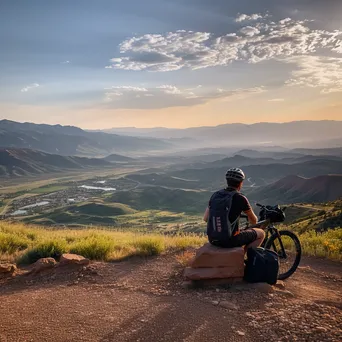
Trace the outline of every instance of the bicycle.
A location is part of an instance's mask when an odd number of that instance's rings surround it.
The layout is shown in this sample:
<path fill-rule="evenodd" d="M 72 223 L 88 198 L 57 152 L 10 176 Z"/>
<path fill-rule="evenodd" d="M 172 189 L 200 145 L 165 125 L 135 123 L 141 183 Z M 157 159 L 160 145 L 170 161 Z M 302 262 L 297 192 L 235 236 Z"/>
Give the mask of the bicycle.
<path fill-rule="evenodd" d="M 265 231 L 265 238 L 260 247 L 272 250 L 277 253 L 279 260 L 279 269 L 278 280 L 284 280 L 291 276 L 296 270 L 300 262 L 302 253 L 300 241 L 294 233 L 288 230 L 279 230 L 275 227 L 275 223 L 278 223 L 284 221 L 286 207 L 282 208 L 279 205 L 275 206 L 267 206 L 257 203 L 256 205 L 261 208 L 259 216 L 260 215 L 261 220 L 254 225 L 247 224 L 243 229 L 260 228 Z M 244 215 L 241 215 L 242 218 L 248 218 Z"/>

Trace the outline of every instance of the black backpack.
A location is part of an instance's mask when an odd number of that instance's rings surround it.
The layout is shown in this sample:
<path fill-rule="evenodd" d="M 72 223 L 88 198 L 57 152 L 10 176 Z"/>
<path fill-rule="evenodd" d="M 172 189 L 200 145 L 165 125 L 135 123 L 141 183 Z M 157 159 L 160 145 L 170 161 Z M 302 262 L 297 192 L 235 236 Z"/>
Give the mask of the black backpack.
<path fill-rule="evenodd" d="M 234 191 L 221 190 L 214 193 L 211 198 L 209 202 L 209 215 L 207 223 L 207 234 L 210 241 L 214 241 L 222 243 L 226 242 L 230 239 L 233 234 L 235 226 L 236 221 L 232 223 L 229 220 L 229 215 L 231 207 L 233 196 L 238 192 Z"/>
<path fill-rule="evenodd" d="M 259 247 L 250 247 L 247 251 L 247 258 L 244 275 L 244 280 L 251 283 L 264 282 L 273 285 L 277 282 L 279 267 L 278 255 L 273 251 Z"/>

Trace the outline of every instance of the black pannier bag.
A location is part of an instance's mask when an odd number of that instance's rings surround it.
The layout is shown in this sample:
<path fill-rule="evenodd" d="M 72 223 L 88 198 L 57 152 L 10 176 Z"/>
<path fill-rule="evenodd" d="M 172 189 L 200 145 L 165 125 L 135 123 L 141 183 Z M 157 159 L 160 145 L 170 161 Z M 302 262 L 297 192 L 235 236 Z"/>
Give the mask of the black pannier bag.
<path fill-rule="evenodd" d="M 266 207 L 261 209 L 259 215 L 259 217 L 260 221 L 268 219 L 272 222 L 270 223 L 276 223 L 283 222 L 285 219 L 285 214 L 283 210 L 281 209 L 279 205 L 272 206 L 268 205 Z"/>
<path fill-rule="evenodd" d="M 253 283 L 264 282 L 273 285 L 277 282 L 279 267 L 278 255 L 273 251 L 259 247 L 252 247 L 247 249 L 247 258 L 244 275 L 244 280 L 248 282 Z"/>

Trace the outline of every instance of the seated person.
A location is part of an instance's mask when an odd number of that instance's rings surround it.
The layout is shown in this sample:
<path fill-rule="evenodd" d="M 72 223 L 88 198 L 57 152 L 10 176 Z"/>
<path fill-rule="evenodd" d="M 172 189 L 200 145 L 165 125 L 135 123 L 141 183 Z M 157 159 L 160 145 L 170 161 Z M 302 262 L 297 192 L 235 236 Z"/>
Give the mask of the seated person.
<path fill-rule="evenodd" d="M 226 172 L 227 188 L 218 191 L 213 194 L 204 215 L 204 219 L 207 223 L 207 234 L 210 243 L 216 246 L 226 248 L 245 246 L 245 251 L 250 247 L 255 247 L 260 246 L 265 236 L 264 230 L 257 228 L 252 228 L 241 231 L 239 229 L 239 219 L 242 212 L 248 216 L 249 223 L 253 225 L 257 223 L 257 217 L 252 209 L 248 200 L 245 196 L 240 193 L 245 176 L 243 171 L 238 168 L 231 168 Z"/>

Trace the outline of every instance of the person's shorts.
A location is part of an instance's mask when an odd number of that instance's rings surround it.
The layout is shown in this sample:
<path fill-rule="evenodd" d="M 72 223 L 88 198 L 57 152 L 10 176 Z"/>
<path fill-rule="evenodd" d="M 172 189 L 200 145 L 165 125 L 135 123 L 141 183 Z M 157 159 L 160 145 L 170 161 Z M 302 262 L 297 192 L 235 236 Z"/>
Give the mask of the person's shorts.
<path fill-rule="evenodd" d="M 212 244 L 219 247 L 227 248 L 240 247 L 246 245 L 247 245 L 253 242 L 257 239 L 257 232 L 253 229 L 248 229 L 242 231 L 238 234 L 234 236 L 228 241 L 224 243 L 213 240 L 209 241 Z"/>

